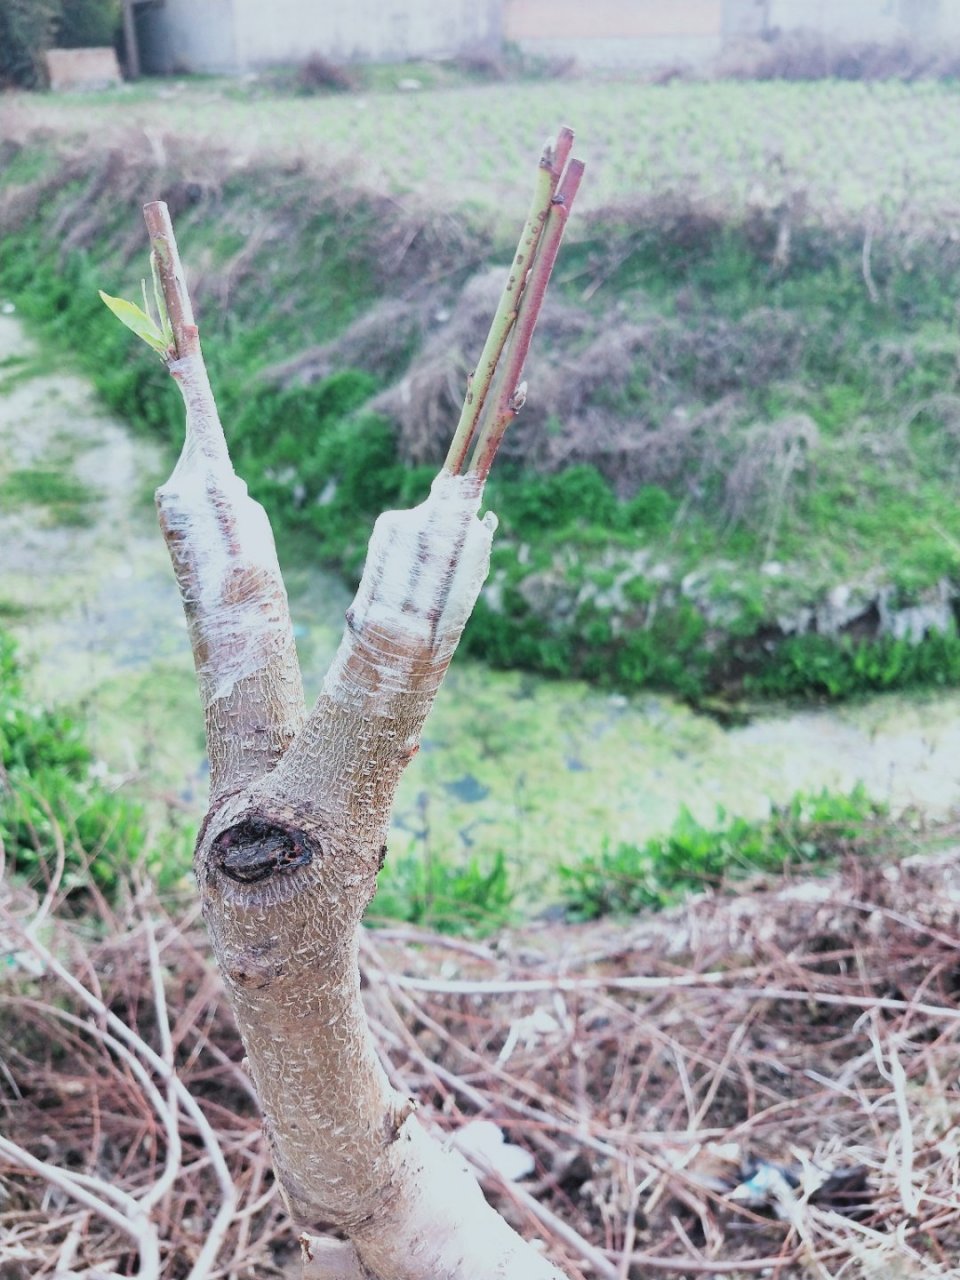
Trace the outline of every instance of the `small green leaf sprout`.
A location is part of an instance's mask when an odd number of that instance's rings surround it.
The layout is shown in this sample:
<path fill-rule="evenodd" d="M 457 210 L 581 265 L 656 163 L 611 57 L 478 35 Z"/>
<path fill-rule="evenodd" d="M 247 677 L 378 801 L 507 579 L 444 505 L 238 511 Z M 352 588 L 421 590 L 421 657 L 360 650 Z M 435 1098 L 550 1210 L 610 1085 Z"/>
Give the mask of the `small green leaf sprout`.
<path fill-rule="evenodd" d="M 100 290 L 99 295 L 102 301 L 123 324 L 152 348 L 165 360 L 169 360 L 174 343 L 174 336 L 159 278 L 156 254 L 152 253 L 150 258 L 154 300 L 159 320 L 154 318 L 148 301 L 145 281 L 141 281 L 143 307 L 123 299 L 111 296 Z"/>

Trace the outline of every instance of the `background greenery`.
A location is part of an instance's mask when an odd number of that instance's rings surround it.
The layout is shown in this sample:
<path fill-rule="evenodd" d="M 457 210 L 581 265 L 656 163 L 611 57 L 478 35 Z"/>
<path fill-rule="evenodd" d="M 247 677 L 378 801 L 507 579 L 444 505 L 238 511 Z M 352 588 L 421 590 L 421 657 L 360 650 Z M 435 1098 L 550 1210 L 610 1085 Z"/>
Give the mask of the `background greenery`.
<path fill-rule="evenodd" d="M 93 893 L 112 901 L 132 869 L 150 874 L 163 889 L 175 889 L 189 872 L 190 834 L 180 823 L 156 822 L 134 787 L 107 773 L 91 753 L 81 721 L 70 711 L 40 705 L 26 696 L 13 640 L 0 630 L 0 839 L 9 870 L 42 890 L 58 875 L 67 898 L 80 908 Z M 733 886 L 749 874 L 833 869 L 844 855 L 894 847 L 899 837 L 885 810 L 858 788 L 848 795 L 796 795 L 761 821 L 747 821 L 719 811 L 715 825 L 700 824 L 685 808 L 669 833 L 641 844 L 605 842 L 597 855 L 579 856 L 574 850 L 557 864 L 552 901 L 543 905 L 556 919 L 583 920 L 669 907 L 692 892 Z M 506 852 L 457 861 L 448 853 L 413 848 L 388 855 L 368 917 L 372 924 L 400 920 L 452 933 L 489 933 L 520 922 L 530 908 Z"/>
<path fill-rule="evenodd" d="M 373 518 L 385 506 L 409 504 L 424 494 L 464 377 L 482 338 L 465 300 L 487 267 L 507 262 L 515 227 L 474 200 L 481 179 L 521 210 L 530 171 L 509 131 L 555 108 L 588 119 L 586 210 L 575 218 L 529 371 L 530 397 L 488 491 L 501 522 L 491 579 L 464 640 L 467 650 L 491 662 L 631 688 L 655 686 L 718 709 L 745 697 L 839 698 L 881 689 L 956 683 L 960 666 L 956 628 L 900 639 L 878 634 L 870 600 L 901 611 L 958 589 L 960 511 L 955 500 L 960 404 L 955 314 L 960 258 L 949 214 L 958 92 L 952 83 L 612 85 L 500 84 L 401 95 L 384 90 L 301 99 L 261 87 L 179 82 L 171 101 L 146 84 L 127 95 L 125 112 L 146 129 L 197 119 L 210 138 L 199 151 L 168 132 L 157 155 L 109 133 L 79 159 L 64 157 L 55 139 L 68 129 L 69 107 L 43 102 L 29 112 L 54 133 L 11 154 L 1 177 L 0 227 L 7 235 L 0 285 L 22 313 L 83 362 L 111 408 L 176 445 L 181 411 L 158 363 L 102 312 L 96 288 L 136 296 L 143 262 L 138 205 L 158 193 L 171 203 L 196 293 L 211 371 L 239 469 L 271 511 L 287 556 L 318 555 L 355 580 Z M 838 585 L 863 594 L 866 624 L 829 636 L 810 617 Z M 357 171 L 379 171 L 391 194 L 354 185 L 330 168 L 349 137 L 369 149 Z M 249 149 L 274 128 L 276 153 L 304 147 L 308 119 L 313 141 L 299 160 L 266 161 Z M 455 122 L 453 145 L 424 160 L 440 121 Z M 107 97 L 84 104 L 98 130 Z M 628 146 L 621 122 L 626 111 L 639 125 Z M 403 386 L 413 393 L 413 412 L 400 409 Z M 598 191 L 617 202 L 596 208 Z"/>
<path fill-rule="evenodd" d="M 9 868 L 42 886 L 53 878 L 62 857 L 62 887 L 70 894 L 83 896 L 94 890 L 112 895 L 125 873 L 148 855 L 157 869 L 171 871 L 169 832 L 158 846 L 149 848 L 147 815 L 143 804 L 121 788 L 119 779 L 109 780 L 98 770 L 80 722 L 71 712 L 39 705 L 25 695 L 12 638 L 0 630 L 0 839 Z M 178 875 L 184 868 L 182 855 L 175 859 Z"/>
<path fill-rule="evenodd" d="M 69 48 L 112 45 L 117 35 L 121 14 L 120 0 L 0 0 L 0 88 L 5 82 L 29 87 L 45 83 L 43 55 L 51 47 Z"/>
<path fill-rule="evenodd" d="M 286 561 L 321 558 L 355 580 L 375 515 L 424 496 L 476 341 L 469 299 L 486 270 L 506 265 L 526 191 L 539 136 L 565 117 L 581 123 L 589 176 L 530 365 L 531 397 L 488 493 L 501 521 L 491 580 L 464 642 L 486 661 L 632 689 L 657 685 L 722 713 L 754 697 L 840 698 L 886 688 L 960 683 L 960 646 L 953 628 L 912 640 L 872 634 L 786 634 L 779 622 L 813 607 L 840 582 L 883 593 L 890 609 L 920 605 L 959 576 L 955 444 L 960 425 L 956 315 L 960 254 L 952 229 L 958 93 L 954 84 L 486 84 L 454 77 L 421 94 L 396 94 L 382 68 L 376 84 L 303 99 L 303 84 L 183 82 L 122 92 L 129 134 L 114 127 L 117 95 L 87 98 L 79 133 L 75 100 L 29 100 L 2 148 L 0 291 L 51 345 L 86 370 L 112 409 L 174 450 L 182 435 L 182 409 L 162 367 L 101 308 L 97 288 L 136 297 L 145 257 L 138 207 L 157 195 L 171 204 L 203 326 L 205 350 L 238 468 L 271 512 Z M 883 829 L 885 820 L 861 791 L 848 796 L 799 795 L 758 823 L 719 814 L 713 825 L 683 815 L 669 834 L 647 843 L 611 842 L 585 861 L 575 849 L 559 860 L 561 910 L 575 918 L 668 905 L 684 893 L 740 874 L 831 862 Z M 94 882 L 110 893 L 118 857 L 153 857 L 146 811 L 100 773 L 72 717 L 31 706 L 5 649 L 3 837 L 18 867 L 44 878 L 58 814 L 69 814 L 65 858 L 79 888 L 83 858 L 92 858 Z M 510 849 L 458 863 L 392 851 L 372 916 L 417 920 L 438 928 L 489 928 L 513 919 L 517 889 Z M 14 498 L 25 485 L 84 513 L 48 476 L 9 473 L 0 482 Z M 405 386 L 421 416 L 398 409 Z M 447 334 L 453 358 L 436 361 Z M 185 846 L 166 865 L 185 868 Z"/>

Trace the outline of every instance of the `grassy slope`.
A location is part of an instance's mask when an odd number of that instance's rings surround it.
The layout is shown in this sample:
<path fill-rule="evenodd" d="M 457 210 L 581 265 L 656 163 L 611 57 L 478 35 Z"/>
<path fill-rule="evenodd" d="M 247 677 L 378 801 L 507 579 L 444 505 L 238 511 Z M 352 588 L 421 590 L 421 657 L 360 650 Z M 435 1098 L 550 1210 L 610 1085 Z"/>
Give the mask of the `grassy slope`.
<path fill-rule="evenodd" d="M 304 100 L 250 97 L 251 91 L 205 83 L 174 91 L 148 86 L 126 97 L 123 117 L 154 130 L 153 160 L 139 167 L 122 158 L 60 171 L 34 221 L 15 230 L 0 268 L 0 284 L 24 312 L 85 357 L 109 403 L 127 416 L 176 439 L 180 415 L 160 370 L 101 315 L 94 285 L 133 296 L 140 267 L 136 204 L 158 189 L 175 203 L 185 256 L 195 266 L 208 355 L 239 465 L 292 540 L 321 538 L 325 555 L 355 573 L 372 516 L 383 506 L 417 499 L 427 473 L 398 464 L 393 426 L 361 411 L 370 394 L 416 363 L 424 329 L 351 360 L 360 367 L 284 393 L 260 375 L 276 362 L 338 335 L 386 298 L 456 308 L 460 286 L 484 261 L 505 259 L 509 238 L 490 202 L 522 211 L 535 141 L 563 115 L 578 123 L 590 169 L 591 219 L 581 218 L 563 260 L 557 289 L 580 328 L 553 353 L 572 363 L 607 333 L 643 329 L 616 368 L 559 422 L 541 423 L 540 444 L 557 430 L 585 435 L 594 421 L 622 426 L 633 440 L 693 420 L 672 470 L 635 468 L 625 487 L 616 450 L 582 448 L 590 467 L 544 477 L 503 467 L 489 498 L 504 520 L 493 583 L 466 642 L 495 661 L 612 680 L 628 688 L 652 682 L 698 699 L 718 690 L 841 695 L 858 689 L 960 679 L 958 644 L 952 636 L 860 647 L 812 636 L 774 644 L 771 621 L 819 601 L 836 584 L 875 579 L 898 605 L 920 601 L 942 580 L 960 577 L 960 537 L 952 443 L 959 419 L 954 321 L 960 258 L 944 227 L 956 163 L 956 90 L 934 85 L 515 85 Z M 247 156 L 261 147 L 326 165 L 360 149 L 349 173 L 376 177 L 404 201 L 358 196 L 290 161 L 234 166 L 157 138 L 160 127 L 192 132 Z M 18 106 L 21 129 L 42 122 L 59 134 L 76 132 L 76 103 L 33 100 Z M 7 193 L 56 169 L 48 144 L 23 150 L 3 172 Z M 115 98 L 85 100 L 84 126 L 96 130 L 116 113 Z M 423 215 L 422 196 L 433 196 L 440 211 Z M 873 233 L 865 271 L 864 227 Z"/>

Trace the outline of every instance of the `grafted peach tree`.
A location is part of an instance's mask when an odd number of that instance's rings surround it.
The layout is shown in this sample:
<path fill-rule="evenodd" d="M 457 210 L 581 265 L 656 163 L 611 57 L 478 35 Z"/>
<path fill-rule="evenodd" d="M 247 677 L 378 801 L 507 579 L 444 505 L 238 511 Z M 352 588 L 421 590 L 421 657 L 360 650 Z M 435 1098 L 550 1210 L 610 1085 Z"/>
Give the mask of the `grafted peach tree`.
<path fill-rule="evenodd" d="M 204 712 L 211 773 L 210 803 L 196 843 L 195 866 L 205 919 L 248 1056 L 280 1187 L 294 1223 L 313 1236 L 313 1276 L 386 1280 L 560 1280 L 560 1273 L 491 1209 L 459 1157 L 435 1142 L 416 1120 L 414 1101 L 395 1092 L 378 1059 L 360 999 L 358 948 L 362 914 L 376 887 L 398 778 L 418 747 L 420 732 L 487 572 L 496 518 L 479 515 L 485 481 L 504 432 L 524 403 L 523 363 L 583 166 L 570 156 L 574 135 L 564 128 L 540 159 L 535 198 L 444 464 L 422 505 L 378 518 L 341 643 L 312 711 L 306 710 L 284 585 L 267 516 L 234 472 L 207 375 L 169 216 L 162 202 L 145 206 L 158 319 L 130 303 L 104 296 L 109 307 L 162 355 L 186 402 L 186 439 L 171 478 L 156 492 L 159 514 L 186 613 Z"/>

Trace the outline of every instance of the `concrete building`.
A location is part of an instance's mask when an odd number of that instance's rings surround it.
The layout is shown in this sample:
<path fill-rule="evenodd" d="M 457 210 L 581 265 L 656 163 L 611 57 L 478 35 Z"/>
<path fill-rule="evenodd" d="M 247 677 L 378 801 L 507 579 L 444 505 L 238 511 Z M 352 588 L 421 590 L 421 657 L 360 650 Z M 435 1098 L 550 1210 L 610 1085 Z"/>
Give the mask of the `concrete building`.
<path fill-rule="evenodd" d="M 142 0 L 135 7 L 137 41 L 143 71 L 156 73 L 197 72 L 236 74 L 276 65 L 294 65 L 317 53 L 335 62 L 397 62 L 413 58 L 443 58 L 465 53 L 497 53 L 502 45 L 502 0 L 268 0 Z"/>
<path fill-rule="evenodd" d="M 579 65 L 609 68 L 658 66 L 681 61 L 695 63 L 709 60 L 720 52 L 723 44 L 723 20 L 724 0 L 675 0 L 670 4 L 659 0 L 573 0 L 504 0 L 504 36 L 527 54 L 548 59 L 574 58 Z"/>
<path fill-rule="evenodd" d="M 881 42 L 910 39 L 929 44 L 960 37 L 960 7 L 955 0 L 767 0 L 767 27 L 784 31 L 805 29 L 846 40 Z"/>
<path fill-rule="evenodd" d="M 805 31 L 841 41 L 892 42 L 907 39 L 923 45 L 960 44 L 960 0 L 590 0 L 504 0 L 504 36 L 529 54 L 549 58 L 574 58 L 582 66 L 642 68 L 708 61 L 734 42 Z"/>
<path fill-rule="evenodd" d="M 335 62 L 398 62 L 408 59 L 498 53 L 506 40 L 530 55 L 551 59 L 574 59 L 581 67 L 642 68 L 709 61 L 733 42 L 805 31 L 840 40 L 887 42 L 909 39 L 919 44 L 960 44 L 960 0 L 588 0 L 376 0 L 167 0 L 125 0 L 128 11 L 135 14 L 137 42 L 144 71 L 240 73 L 273 65 L 296 64 L 317 53 Z"/>

